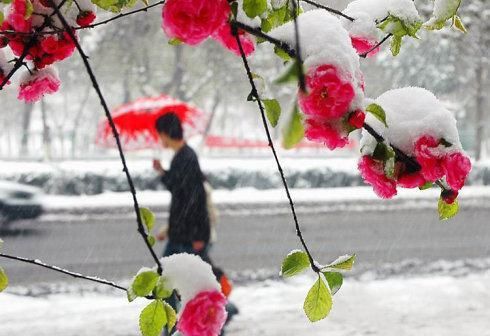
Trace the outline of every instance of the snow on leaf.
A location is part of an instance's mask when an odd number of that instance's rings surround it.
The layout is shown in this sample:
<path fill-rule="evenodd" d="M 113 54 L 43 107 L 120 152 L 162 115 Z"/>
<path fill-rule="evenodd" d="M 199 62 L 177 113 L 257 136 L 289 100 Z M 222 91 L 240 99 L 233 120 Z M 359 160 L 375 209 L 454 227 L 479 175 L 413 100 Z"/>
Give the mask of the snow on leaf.
<path fill-rule="evenodd" d="M 366 111 L 370 113 L 383 123 L 387 128 L 388 126 L 386 120 L 386 114 L 383 108 L 379 105 L 375 103 L 372 103 L 366 107 Z"/>
<path fill-rule="evenodd" d="M 347 255 L 341 256 L 331 263 L 329 265 L 325 266 L 325 269 L 332 269 L 347 270 L 351 270 L 355 261 L 356 257 L 355 253 L 352 255 Z"/>
<path fill-rule="evenodd" d="M 440 220 L 446 220 L 451 218 L 455 216 L 459 211 L 459 205 L 457 200 L 456 200 L 451 204 L 446 203 L 442 198 L 440 198 L 438 204 L 438 208 L 439 216 Z"/>
<path fill-rule="evenodd" d="M 307 316 L 311 322 L 315 322 L 320 320 L 326 317 L 329 313 L 332 307 L 332 299 L 331 294 L 326 285 L 319 275 L 317 280 L 311 288 L 308 293 L 304 302 L 304 310 Z"/>
<path fill-rule="evenodd" d="M 434 0 L 434 6 L 433 13 L 430 19 L 424 24 L 424 28 L 430 30 L 440 30 L 445 26 L 445 22 L 449 20 L 454 18 L 457 14 L 457 12 L 461 4 L 462 0 Z"/>
<path fill-rule="evenodd" d="M 288 254 L 288 255 L 284 260 L 282 264 L 281 271 L 281 275 L 284 277 L 290 277 L 299 274 L 310 266 L 310 262 L 307 254 L 303 251 L 295 250 Z"/>
<path fill-rule="evenodd" d="M 158 336 L 161 334 L 164 327 L 167 323 L 167 315 L 164 306 L 163 302 L 160 300 L 155 300 L 143 309 L 140 315 L 139 322 L 140 330 L 143 336 Z"/>
<path fill-rule="evenodd" d="M 337 272 L 322 272 L 329 286 L 332 295 L 335 295 L 341 287 L 343 283 L 343 277 L 341 273 Z"/>
<path fill-rule="evenodd" d="M 1 292 L 7 288 L 9 282 L 8 277 L 6 273 L 2 267 L 0 267 L 0 292 Z"/>

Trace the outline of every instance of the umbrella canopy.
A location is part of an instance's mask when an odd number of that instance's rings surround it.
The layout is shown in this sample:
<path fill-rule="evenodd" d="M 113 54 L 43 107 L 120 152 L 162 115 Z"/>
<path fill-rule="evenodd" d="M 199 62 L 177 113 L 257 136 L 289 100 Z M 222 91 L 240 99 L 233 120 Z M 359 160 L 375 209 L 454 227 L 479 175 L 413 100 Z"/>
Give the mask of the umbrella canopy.
<path fill-rule="evenodd" d="M 159 146 L 159 140 L 158 135 L 154 128 L 155 123 L 158 118 L 166 113 L 173 112 L 178 116 L 184 127 L 186 136 L 191 136 L 201 132 L 205 128 L 204 119 L 204 113 L 194 106 L 190 104 L 182 102 L 166 95 L 161 95 L 157 97 L 146 97 L 140 98 L 130 103 L 119 106 L 112 113 L 113 119 L 120 136 L 121 142 L 124 148 L 128 150 L 155 148 Z M 99 124 L 97 133 L 96 144 L 103 147 L 115 147 L 116 143 L 107 120 L 102 120 Z"/>

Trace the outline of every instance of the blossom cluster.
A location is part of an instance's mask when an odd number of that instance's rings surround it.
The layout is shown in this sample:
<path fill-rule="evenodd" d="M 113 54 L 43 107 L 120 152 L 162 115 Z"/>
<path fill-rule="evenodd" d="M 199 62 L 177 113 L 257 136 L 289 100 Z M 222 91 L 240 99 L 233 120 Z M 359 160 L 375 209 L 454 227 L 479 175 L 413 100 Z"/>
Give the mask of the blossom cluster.
<path fill-rule="evenodd" d="M 55 93 L 59 88 L 60 82 L 57 72 L 52 65 L 69 57 L 74 53 L 75 45 L 70 36 L 54 12 L 52 5 L 59 6 L 59 1 L 41 0 L 13 0 L 7 11 L 7 15 L 0 28 L 3 33 L 0 42 L 0 48 L 8 48 L 13 56 L 19 58 L 25 55 L 25 60 L 30 61 L 31 65 L 21 77 L 19 88 L 18 98 L 27 102 L 35 102 L 47 94 Z M 95 6 L 88 0 L 82 0 L 63 7 L 63 12 L 74 33 L 76 27 L 85 27 L 91 24 L 95 19 Z M 7 76 L 6 72 L 2 66 L 1 76 Z"/>
<path fill-rule="evenodd" d="M 167 0 L 163 8 L 162 15 L 163 19 L 162 28 L 169 37 L 190 45 L 198 45 L 208 38 L 212 38 L 218 42 L 223 46 L 237 55 L 240 55 L 239 46 L 233 33 L 229 21 L 232 15 L 230 3 L 226 0 Z M 238 30 L 240 41 L 246 55 L 252 54 L 255 49 L 255 43 L 253 37 L 244 31 Z"/>

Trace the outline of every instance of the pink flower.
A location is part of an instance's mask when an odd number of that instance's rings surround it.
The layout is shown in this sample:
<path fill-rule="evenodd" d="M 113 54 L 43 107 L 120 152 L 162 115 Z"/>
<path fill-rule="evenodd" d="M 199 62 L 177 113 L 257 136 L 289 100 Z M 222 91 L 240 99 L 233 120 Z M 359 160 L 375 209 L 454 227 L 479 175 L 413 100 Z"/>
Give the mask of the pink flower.
<path fill-rule="evenodd" d="M 307 119 L 305 123 L 305 135 L 309 140 L 325 144 L 329 149 L 333 150 L 337 148 L 341 148 L 348 144 L 349 141 L 346 133 L 345 135 L 340 131 L 333 125 L 325 121 L 321 121 L 317 119 Z"/>
<path fill-rule="evenodd" d="M 351 39 L 352 45 L 359 55 L 360 55 L 364 54 L 372 49 L 377 43 L 377 41 L 371 41 L 367 39 L 360 37 L 351 36 Z M 367 57 L 372 57 L 376 55 L 380 50 L 380 47 L 377 47 L 377 48 L 367 54 Z"/>
<path fill-rule="evenodd" d="M 32 18 L 30 14 L 27 9 L 28 8 L 26 0 L 14 0 L 11 5 L 10 13 L 7 18 L 8 23 L 12 26 L 15 31 L 22 32 L 26 33 L 30 31 L 32 27 Z"/>
<path fill-rule="evenodd" d="M 299 103 L 302 110 L 305 114 L 312 117 L 333 118 L 339 118 L 345 115 L 348 111 L 350 104 L 354 98 L 355 94 L 352 84 L 343 82 L 339 76 L 336 68 L 331 65 L 322 65 L 308 71 L 306 78 L 308 93 L 299 92 Z"/>
<path fill-rule="evenodd" d="M 235 36 L 233 36 L 230 24 L 225 24 L 213 35 L 213 39 L 219 42 L 222 46 L 226 48 L 238 56 L 241 56 L 239 46 L 236 40 Z M 255 46 L 254 41 L 251 35 L 243 31 L 239 30 L 238 32 L 239 38 L 245 54 L 247 57 L 255 51 Z"/>
<path fill-rule="evenodd" d="M 427 181 L 436 181 L 444 176 L 444 171 L 442 166 L 443 160 L 443 156 L 439 149 L 439 141 L 431 136 L 426 135 L 421 137 L 416 141 L 414 151 L 415 157 L 418 162 L 421 166 L 421 172 L 424 177 Z"/>
<path fill-rule="evenodd" d="M 231 10 L 227 0 L 167 0 L 162 11 L 163 20 L 162 27 L 168 36 L 172 38 L 176 38 L 190 45 L 197 45 L 207 38 L 211 36 L 227 22 Z"/>
<path fill-rule="evenodd" d="M 92 11 L 82 11 L 84 12 L 80 12 L 76 19 L 76 23 L 81 27 L 86 27 L 93 23 L 96 18 L 96 14 Z"/>
<path fill-rule="evenodd" d="M 402 174 L 399 176 L 397 181 L 399 186 L 406 188 L 415 188 L 423 186 L 426 182 L 425 178 L 424 178 L 420 172 L 416 172 L 414 173 Z"/>
<path fill-rule="evenodd" d="M 396 185 L 396 181 L 387 177 L 384 172 L 384 163 L 373 159 L 369 156 L 363 156 L 360 160 L 358 164 L 358 168 L 364 181 L 372 186 L 375 192 L 379 197 L 387 199 L 391 198 L 397 194 Z"/>
<path fill-rule="evenodd" d="M 42 70 L 38 71 L 31 75 L 29 74 L 22 79 L 19 89 L 18 99 L 23 100 L 27 102 L 33 102 L 37 101 L 42 98 L 46 94 L 51 94 L 57 92 L 60 86 L 60 81 L 57 72 L 54 68 L 47 68 Z"/>
<path fill-rule="evenodd" d="M 176 328 L 186 336 L 218 336 L 226 320 L 227 314 L 225 309 L 226 299 L 223 294 L 217 291 L 206 291 L 200 293 L 185 305 Z"/>
<path fill-rule="evenodd" d="M 365 114 L 362 110 L 356 110 L 350 114 L 348 118 L 348 122 L 349 124 L 357 129 L 362 128 L 364 124 L 366 115 Z"/>
<path fill-rule="evenodd" d="M 469 158 L 460 152 L 456 152 L 451 154 L 446 155 L 443 162 L 443 168 L 445 172 L 446 177 L 446 181 L 450 187 L 454 190 L 460 190 L 464 185 L 466 179 L 468 175 L 471 170 L 471 162 Z"/>

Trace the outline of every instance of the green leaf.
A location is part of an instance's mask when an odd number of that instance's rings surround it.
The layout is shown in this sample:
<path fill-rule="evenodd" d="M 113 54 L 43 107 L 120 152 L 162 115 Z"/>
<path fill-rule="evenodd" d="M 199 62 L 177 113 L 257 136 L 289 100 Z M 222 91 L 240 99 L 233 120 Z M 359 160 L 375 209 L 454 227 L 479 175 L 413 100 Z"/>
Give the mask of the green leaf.
<path fill-rule="evenodd" d="M 140 330 L 143 336 L 157 336 L 161 335 L 164 327 L 167 323 L 167 315 L 164 306 L 163 302 L 160 300 L 155 300 L 143 309 L 140 315 L 139 322 Z"/>
<path fill-rule="evenodd" d="M 299 78 L 299 69 L 297 60 L 294 60 L 294 61 L 290 63 L 284 72 L 277 78 L 272 82 L 275 84 L 287 84 L 292 82 L 297 83 L 297 82 Z"/>
<path fill-rule="evenodd" d="M 315 322 L 320 320 L 326 317 L 329 313 L 332 307 L 332 299 L 331 294 L 323 280 L 322 280 L 319 275 L 317 280 L 311 288 L 308 293 L 303 306 L 305 312 L 307 316 L 311 322 Z"/>
<path fill-rule="evenodd" d="M 288 62 L 292 59 L 291 58 L 287 52 L 286 52 L 282 49 L 275 46 L 274 49 L 274 53 L 283 60 L 283 61 Z"/>
<path fill-rule="evenodd" d="M 156 240 L 154 236 L 152 235 L 148 235 L 147 238 L 149 244 L 151 244 L 149 245 L 153 247 L 156 242 Z"/>
<path fill-rule="evenodd" d="M 379 105 L 375 103 L 372 103 L 366 107 L 366 111 L 370 113 L 380 121 L 387 127 L 388 127 L 386 120 L 386 114 L 383 108 Z"/>
<path fill-rule="evenodd" d="M 425 190 L 429 189 L 433 187 L 433 183 L 431 182 L 426 182 L 425 184 L 419 187 L 419 190 Z"/>
<path fill-rule="evenodd" d="M 292 251 L 283 261 L 281 269 L 281 275 L 284 277 L 290 277 L 299 274 L 310 266 L 310 262 L 308 256 L 305 252 L 301 251 Z"/>
<path fill-rule="evenodd" d="M 230 8 L 231 6 L 231 11 L 234 19 L 235 17 L 236 19 L 238 12 L 238 2 L 233 2 L 232 4 L 231 2 Z"/>
<path fill-rule="evenodd" d="M 155 222 L 155 216 L 153 212 L 147 208 L 142 207 L 141 209 L 140 207 L 140 215 L 142 220 L 144 224 L 147 228 L 148 232 L 150 232 L 154 226 Z"/>
<path fill-rule="evenodd" d="M 397 56 L 399 53 L 401 49 L 402 41 L 402 37 L 397 36 L 393 36 L 391 42 L 390 50 L 391 50 L 393 56 Z"/>
<path fill-rule="evenodd" d="M 172 330 L 175 325 L 177 321 L 177 318 L 175 310 L 166 302 L 164 302 L 164 308 L 166 313 L 167 321 L 167 327 L 169 332 Z"/>
<path fill-rule="evenodd" d="M 247 16 L 251 18 L 255 18 L 255 17 L 260 15 L 266 11 L 267 7 L 267 0 L 244 0 L 243 3 L 243 9 Z"/>
<path fill-rule="evenodd" d="M 141 272 L 137 274 L 132 283 L 131 287 L 133 291 L 136 296 L 143 297 L 149 295 L 153 290 L 158 282 L 159 276 L 157 272 L 150 270 L 152 271 L 147 271 Z"/>
<path fill-rule="evenodd" d="M 326 268 L 330 268 L 342 270 L 351 270 L 355 261 L 356 257 L 355 253 L 352 255 L 345 255 L 338 258 L 333 262 L 325 267 Z"/>
<path fill-rule="evenodd" d="M 387 177 L 393 179 L 394 179 L 395 175 L 395 159 L 394 154 L 392 157 L 388 158 L 389 159 L 385 161 L 384 168 L 384 172 L 386 176 Z M 392 149 L 390 146 L 389 148 L 392 150 Z"/>
<path fill-rule="evenodd" d="M 301 142 L 304 137 L 304 127 L 302 123 L 302 118 L 298 107 L 296 103 L 291 117 L 288 123 L 283 130 L 283 147 L 286 149 L 291 149 L 300 142 Z"/>
<path fill-rule="evenodd" d="M 0 25 L 3 23 L 4 19 L 4 14 L 0 9 Z"/>
<path fill-rule="evenodd" d="M 7 288 L 9 282 L 8 277 L 3 268 L 1 266 L 0 268 L 0 292 L 1 292 Z"/>
<path fill-rule="evenodd" d="M 461 20 L 459 16 L 455 15 L 453 21 L 453 25 L 455 28 L 463 33 L 467 33 L 468 32 L 465 26 Z"/>
<path fill-rule="evenodd" d="M 380 161 L 386 162 L 392 158 L 394 158 L 395 154 L 394 151 L 391 146 L 389 146 L 384 143 L 378 143 L 376 146 L 374 151 L 372 155 L 373 159 Z"/>
<path fill-rule="evenodd" d="M 323 272 L 322 274 L 324 275 L 327 282 L 331 291 L 331 295 L 335 295 L 341 287 L 343 283 L 343 277 L 341 273 L 337 272 Z"/>
<path fill-rule="evenodd" d="M 444 138 L 441 138 L 439 143 L 445 147 L 447 148 L 453 146 L 453 144 L 448 141 Z"/>
<path fill-rule="evenodd" d="M 25 3 L 26 8 L 25 11 L 24 19 L 27 20 L 31 17 L 34 11 L 34 8 L 32 2 L 29 0 L 27 0 Z"/>
<path fill-rule="evenodd" d="M 0 237 L 0 250 L 3 246 L 4 242 Z"/>
<path fill-rule="evenodd" d="M 167 280 L 164 276 L 160 276 L 156 285 L 153 291 L 154 296 L 159 299 L 164 299 L 169 297 L 172 295 L 173 289 L 168 285 L 168 281 Z"/>
<path fill-rule="evenodd" d="M 438 204 L 438 208 L 439 216 L 440 220 L 445 220 L 449 219 L 453 217 L 458 213 L 459 209 L 459 205 L 457 200 L 456 200 L 451 204 L 446 203 L 442 198 L 440 198 Z"/>
<path fill-rule="evenodd" d="M 267 117 L 270 123 L 273 127 L 276 127 L 278 123 L 280 115 L 281 115 L 281 107 L 279 103 L 276 99 L 268 99 L 262 101 L 264 105 L 266 112 Z"/>
<path fill-rule="evenodd" d="M 184 42 L 179 39 L 174 37 L 175 38 L 172 38 L 168 40 L 168 44 L 174 46 L 182 45 L 183 43 Z"/>
<path fill-rule="evenodd" d="M 92 3 L 105 10 L 117 13 L 121 12 L 124 9 L 128 9 L 134 7 L 137 2 L 137 0 L 90 0 L 93 2 Z"/>
<path fill-rule="evenodd" d="M 139 297 L 134 293 L 134 291 L 131 286 L 127 289 L 127 296 L 128 302 L 132 302 L 133 301 L 137 298 Z"/>

